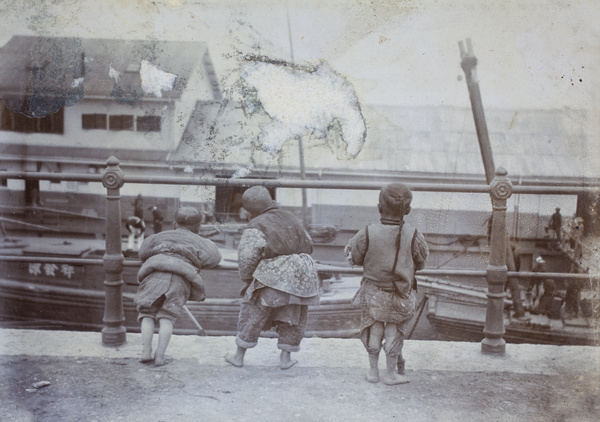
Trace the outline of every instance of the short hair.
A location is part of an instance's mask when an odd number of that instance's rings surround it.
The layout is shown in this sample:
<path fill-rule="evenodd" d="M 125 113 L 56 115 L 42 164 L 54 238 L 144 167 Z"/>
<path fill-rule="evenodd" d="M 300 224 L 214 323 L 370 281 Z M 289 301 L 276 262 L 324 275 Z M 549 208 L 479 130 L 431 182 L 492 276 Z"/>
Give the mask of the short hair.
<path fill-rule="evenodd" d="M 202 214 L 198 210 L 193 207 L 186 206 L 179 208 L 176 214 L 175 221 L 179 226 L 188 227 L 194 227 L 200 225 L 202 218 Z"/>
<path fill-rule="evenodd" d="M 411 190 L 405 185 L 401 183 L 392 183 L 383 187 L 380 192 L 379 199 L 379 212 L 391 215 L 401 217 L 408 214 L 410 211 L 410 206 L 413 196 Z"/>
<path fill-rule="evenodd" d="M 268 189 L 262 186 L 253 186 L 246 190 L 242 196 L 242 205 L 254 218 L 268 210 L 276 207 L 277 203 L 272 198 Z"/>

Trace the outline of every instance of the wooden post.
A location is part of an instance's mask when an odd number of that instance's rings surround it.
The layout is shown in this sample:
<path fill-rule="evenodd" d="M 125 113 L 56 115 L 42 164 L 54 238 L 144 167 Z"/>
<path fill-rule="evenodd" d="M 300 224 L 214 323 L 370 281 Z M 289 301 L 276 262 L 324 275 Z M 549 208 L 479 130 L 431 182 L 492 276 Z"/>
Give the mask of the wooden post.
<path fill-rule="evenodd" d="M 490 246 L 490 259 L 486 270 L 488 290 L 487 295 L 488 299 L 485 325 L 483 330 L 486 337 L 482 340 L 481 347 L 482 353 L 487 354 L 504 355 L 506 342 L 502 337 L 505 333 L 504 322 L 504 287 L 507 281 L 507 270 L 506 260 L 507 246 L 506 218 L 507 200 L 512 195 L 512 185 L 507 176 L 507 171 L 500 166 L 496 171 L 495 176 L 490 185 L 490 193 L 493 210 L 492 228 Z"/>
<path fill-rule="evenodd" d="M 479 81 L 477 75 L 477 59 L 474 55 L 472 44 L 470 39 L 466 39 L 467 48 L 466 51 L 462 41 L 459 42 L 459 47 L 461 58 L 461 66 L 464 72 L 469 94 L 478 139 L 486 177 L 486 181 L 489 185 L 494 177 L 495 168 L 491 146 L 479 86 Z M 520 294 L 520 286 L 517 279 L 512 278 L 507 281 L 512 294 L 514 313 L 515 318 L 525 318 L 525 313 Z M 516 271 L 513 253 L 508 241 L 506 244 L 507 250 L 506 254 L 508 267 L 512 271 Z"/>
<path fill-rule="evenodd" d="M 476 66 L 477 66 L 477 59 L 474 55 L 471 40 L 467 38 L 467 49 L 466 52 L 462 41 L 459 42 L 459 46 L 461 58 L 461 66 L 464 72 L 470 98 L 476 131 L 478 139 L 487 182 L 490 183 L 494 176 L 494 171 L 495 167 L 493 157 L 481 96 Z"/>
<path fill-rule="evenodd" d="M 121 221 L 120 196 L 120 189 L 124 183 L 123 173 L 119 165 L 119 160 L 111 156 L 107 161 L 107 168 L 102 180 L 103 185 L 107 190 L 106 235 L 106 249 L 104 257 L 105 284 L 105 310 L 103 320 L 105 325 L 102 331 L 102 343 L 106 346 L 118 346 L 126 343 L 126 330 L 123 325 L 124 319 L 122 288 L 124 282 L 122 278 L 124 256 L 122 252 Z"/>

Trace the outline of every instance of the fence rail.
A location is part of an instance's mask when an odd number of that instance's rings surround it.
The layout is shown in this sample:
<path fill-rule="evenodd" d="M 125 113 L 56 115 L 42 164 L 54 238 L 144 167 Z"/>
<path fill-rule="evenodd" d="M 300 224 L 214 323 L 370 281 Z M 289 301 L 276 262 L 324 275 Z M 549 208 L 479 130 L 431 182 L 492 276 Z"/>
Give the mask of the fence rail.
<path fill-rule="evenodd" d="M 27 262 L 63 264 L 79 265 L 102 266 L 105 260 L 98 258 L 70 258 L 0 255 L 0 261 L 9 262 Z M 600 274 L 566 273 L 547 272 L 507 271 L 508 278 L 527 279 L 535 279 L 558 278 L 565 280 L 584 280 L 600 282 Z M 433 276 L 440 277 L 444 276 L 465 277 L 482 278 L 487 276 L 486 270 L 462 270 L 424 269 L 416 272 L 417 276 Z M 332 266 L 317 263 L 317 272 L 322 273 L 358 275 L 362 275 L 363 272 L 362 267 L 350 267 Z M 219 270 L 238 271 L 238 265 L 234 263 L 222 263 L 210 270 Z M 125 259 L 123 262 L 123 267 L 137 267 L 141 266 L 142 261 L 133 259 Z"/>
<path fill-rule="evenodd" d="M 354 190 L 380 190 L 387 182 L 369 182 L 318 180 L 300 180 L 264 179 L 244 178 L 244 179 L 189 176 L 157 176 L 123 175 L 123 183 L 210 186 L 221 186 L 244 187 L 258 185 L 275 188 L 337 189 Z M 62 173 L 38 172 L 12 172 L 0 172 L 1 179 L 22 179 L 55 181 L 102 182 L 104 174 L 96 174 Z M 490 185 L 472 183 L 454 183 L 450 181 L 446 183 L 414 183 L 407 180 L 406 184 L 414 191 L 427 192 L 465 193 L 490 193 Z M 600 193 L 600 185 L 589 185 L 583 184 L 579 186 L 552 186 L 518 185 L 512 187 L 512 194 L 572 195 L 584 192 L 593 193 Z M 400 176 L 397 181 L 403 181 Z"/>
<path fill-rule="evenodd" d="M 119 346 L 125 342 L 126 336 L 123 321 L 122 273 L 123 267 L 139 266 L 141 261 L 125 259 L 122 252 L 120 190 L 125 183 L 212 186 L 226 186 L 247 187 L 256 185 L 277 188 L 372 190 L 378 190 L 389 182 L 270 179 L 241 179 L 188 176 L 127 175 L 121 170 L 118 159 L 111 157 L 107 161 L 104 173 L 84 174 L 19 172 L 1 172 L 2 179 L 20 179 L 62 181 L 101 182 L 107 191 L 106 234 L 106 250 L 103 259 L 77 259 L 81 265 L 103 265 L 105 270 L 105 312 L 103 320 L 106 326 L 102 331 L 102 343 L 108 346 Z M 489 262 L 486 271 L 425 269 L 418 272 L 419 276 L 448 276 L 485 277 L 488 285 L 486 321 L 484 330 L 485 338 L 482 343 L 482 353 L 503 354 L 505 349 L 503 312 L 505 295 L 504 291 L 508 279 L 533 278 L 561 278 L 565 280 L 598 280 L 598 275 L 582 274 L 523 272 L 507 269 L 506 201 L 513 194 L 574 195 L 585 193 L 600 193 L 600 185 L 562 186 L 512 185 L 505 169 L 499 167 L 495 172 L 495 176 L 489 185 L 474 183 L 418 183 L 404 182 L 415 192 L 477 193 L 489 194 L 492 205 L 492 224 Z M 323 272 L 362 275 L 362 269 L 329 266 L 320 264 L 318 269 Z M 36 262 L 61 263 L 72 263 L 73 259 L 50 257 L 36 258 Z M 0 256 L 0 260 L 27 262 L 32 257 Z M 237 270 L 237 264 L 220 264 L 219 269 Z M 404 181 L 399 176 L 397 181 Z"/>

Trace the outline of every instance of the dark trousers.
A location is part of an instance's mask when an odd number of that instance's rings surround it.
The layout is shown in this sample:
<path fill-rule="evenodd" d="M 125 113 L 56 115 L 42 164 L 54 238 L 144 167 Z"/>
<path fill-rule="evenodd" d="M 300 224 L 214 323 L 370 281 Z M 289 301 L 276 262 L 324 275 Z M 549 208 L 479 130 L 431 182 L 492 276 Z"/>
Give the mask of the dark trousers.
<path fill-rule="evenodd" d="M 279 336 L 278 343 L 278 348 L 285 351 L 295 352 L 299 350 L 301 341 L 303 339 L 307 323 L 308 315 L 308 305 L 287 305 L 279 307 L 269 307 L 256 304 L 244 303 L 241 306 L 238 323 L 238 335 L 236 339 L 236 344 L 241 347 L 247 348 L 251 348 L 256 345 L 261 332 L 269 329 L 274 326 Z"/>

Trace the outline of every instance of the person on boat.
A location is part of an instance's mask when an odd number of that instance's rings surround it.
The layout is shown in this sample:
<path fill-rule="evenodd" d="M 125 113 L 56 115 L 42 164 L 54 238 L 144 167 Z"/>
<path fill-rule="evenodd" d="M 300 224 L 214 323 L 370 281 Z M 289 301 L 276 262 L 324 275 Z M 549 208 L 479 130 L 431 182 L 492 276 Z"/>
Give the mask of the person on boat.
<path fill-rule="evenodd" d="M 134 250 L 138 250 L 141 244 L 143 243 L 145 235 L 145 222 L 137 216 L 132 216 L 127 219 L 126 224 L 126 228 L 129 234 L 128 237 L 128 250 Z"/>
<path fill-rule="evenodd" d="M 380 191 L 378 208 L 380 215 L 380 223 L 372 224 L 361 230 L 350 240 L 345 249 L 346 257 L 351 265 L 363 265 L 363 276 L 360 287 L 351 303 L 362 310 L 360 326 L 360 338 L 368 353 L 370 369 L 366 377 L 367 382 L 375 383 L 379 381 L 378 359 L 382 347 L 386 355 L 386 371 L 382 379 L 383 383 L 389 385 L 407 383 L 408 380 L 404 374 L 404 360 L 402 356 L 402 349 L 408 323 L 415 312 L 416 296 L 416 283 L 415 272 L 425 266 L 429 251 L 426 241 L 420 231 L 403 220 L 410 211 L 412 191 L 402 183 L 391 183 Z"/>
<path fill-rule="evenodd" d="M 549 221 L 548 226 L 545 227 L 545 231 L 551 230 L 555 232 L 555 236 L 558 243 L 562 242 L 561 241 L 561 233 L 562 221 L 562 217 L 560 213 L 560 208 L 557 207 L 551 217 Z"/>
<path fill-rule="evenodd" d="M 256 346 L 261 331 L 275 327 L 279 335 L 278 346 L 280 350 L 280 368 L 286 370 L 298 362 L 291 358 L 291 352 L 299 351 L 301 341 L 304 337 L 308 316 L 308 306 L 319 304 L 319 282 L 315 264 L 311 256 L 312 250 L 312 242 L 301 221 L 291 213 L 281 209 L 265 187 L 255 186 L 245 191 L 242 197 L 242 204 L 251 216 L 251 220 L 243 231 L 238 248 L 238 262 L 240 278 L 246 284 L 241 293 L 243 297 L 238 320 L 238 333 L 236 337 L 236 351 L 225 356 L 226 361 L 236 367 L 242 367 L 245 354 L 248 349 Z"/>
<path fill-rule="evenodd" d="M 148 209 L 152 212 L 153 220 L 153 228 L 154 234 L 159 233 L 163 230 L 163 222 L 164 218 L 161 212 L 158 208 L 157 205 L 154 205 Z"/>
<path fill-rule="evenodd" d="M 558 289 L 555 280 L 552 278 L 544 278 L 541 282 L 537 280 L 538 294 L 538 300 L 537 305 L 534 309 L 534 313 L 545 315 L 552 319 L 557 319 L 557 309 L 553 302 L 562 300 L 558 295 Z M 534 265 L 532 267 L 532 272 L 547 272 L 546 260 L 544 260 L 542 256 L 538 256 L 535 261 Z"/>
<path fill-rule="evenodd" d="M 177 211 L 173 230 L 169 230 L 151 235 L 145 240 L 140 249 L 139 256 L 143 263 L 138 273 L 139 287 L 134 300 L 138 313 L 138 319 L 141 323 L 142 347 L 141 363 L 153 363 L 159 367 L 167 362 L 165 355 L 173 330 L 173 325 L 178 317 L 183 315 L 185 303 L 189 300 L 202 301 L 206 298 L 202 280 L 199 273 L 201 269 L 217 267 L 222 257 L 218 248 L 213 242 L 198 235 L 202 216 L 199 211 L 192 207 L 182 207 Z M 157 320 L 159 324 L 158 343 L 154 357 L 152 357 L 152 338 Z"/>
<path fill-rule="evenodd" d="M 134 208 L 134 216 L 135 216 L 143 220 L 144 219 L 143 210 L 143 198 L 142 194 L 138 194 L 133 204 Z"/>

